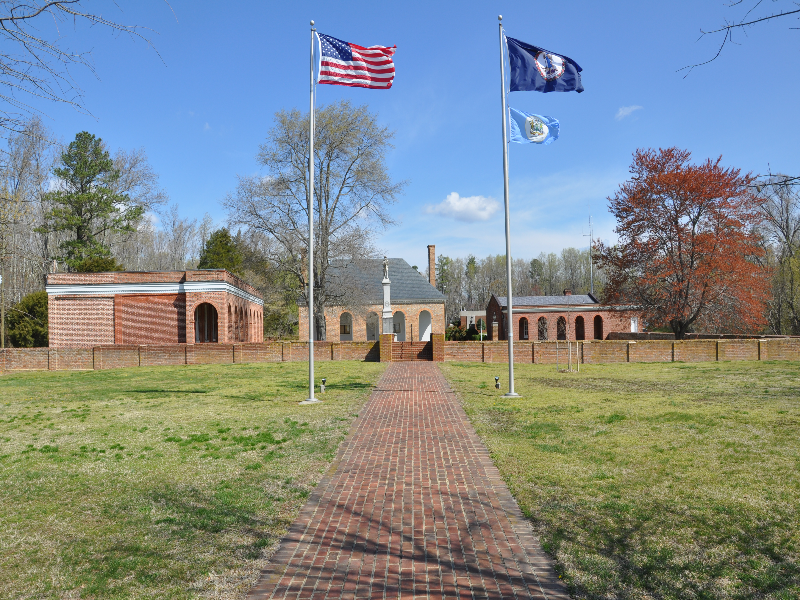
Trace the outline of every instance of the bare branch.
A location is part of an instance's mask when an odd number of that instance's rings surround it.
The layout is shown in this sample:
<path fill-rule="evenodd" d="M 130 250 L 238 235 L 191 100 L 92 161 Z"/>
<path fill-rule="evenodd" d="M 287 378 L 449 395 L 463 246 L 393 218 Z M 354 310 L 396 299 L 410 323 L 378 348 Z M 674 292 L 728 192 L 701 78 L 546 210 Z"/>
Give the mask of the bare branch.
<path fill-rule="evenodd" d="M 694 68 L 705 65 L 717 59 L 728 42 L 735 43 L 732 39 L 732 34 L 734 30 L 746 28 L 763 22 L 796 14 L 800 14 L 800 8 L 792 10 L 787 10 L 758 18 L 748 19 L 749 15 L 759 6 L 761 5 L 763 0 L 758 0 L 754 5 L 750 7 L 740 20 L 730 23 L 717 29 L 707 31 L 701 30 L 701 34 L 698 41 L 706 36 L 720 33 L 724 33 L 722 41 L 715 55 L 708 60 L 696 64 L 684 66 L 677 71 L 689 70 L 684 76 L 684 80 L 689 75 Z M 743 0 L 739 0 L 728 5 L 730 7 L 740 4 Z"/>

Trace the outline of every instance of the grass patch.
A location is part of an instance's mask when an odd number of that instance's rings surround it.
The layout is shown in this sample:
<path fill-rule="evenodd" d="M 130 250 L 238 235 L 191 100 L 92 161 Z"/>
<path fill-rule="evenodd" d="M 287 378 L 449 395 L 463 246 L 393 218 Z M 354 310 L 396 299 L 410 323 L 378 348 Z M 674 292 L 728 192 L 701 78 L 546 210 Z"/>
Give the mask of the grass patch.
<path fill-rule="evenodd" d="M 0 598 L 242 598 L 324 471 L 385 366 L 378 363 L 340 362 L 317 365 L 317 376 L 329 378 L 324 404 L 298 406 L 307 395 L 307 363 L 295 363 L 158 367 L 108 371 L 15 373 L 0 377 L 0 567 Z"/>
<path fill-rule="evenodd" d="M 713 599 L 800 598 L 800 364 L 786 362 L 727 363 L 583 365 L 580 373 L 557 374 L 551 365 L 516 365 L 516 388 L 520 399 L 503 398 L 501 392 L 483 385 L 503 370 L 500 365 L 446 363 L 442 367 L 510 488 L 576 598 L 599 599 L 692 598 Z"/>

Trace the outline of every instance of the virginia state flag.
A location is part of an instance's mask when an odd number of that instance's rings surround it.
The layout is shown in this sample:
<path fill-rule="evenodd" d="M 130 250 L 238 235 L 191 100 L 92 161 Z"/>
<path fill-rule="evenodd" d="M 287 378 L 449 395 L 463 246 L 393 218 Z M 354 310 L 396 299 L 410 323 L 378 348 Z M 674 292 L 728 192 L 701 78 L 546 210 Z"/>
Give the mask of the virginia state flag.
<path fill-rule="evenodd" d="M 518 143 L 533 143 L 547 145 L 558 139 L 559 135 L 560 124 L 558 120 L 551 117 L 526 113 L 509 107 L 510 141 Z"/>
<path fill-rule="evenodd" d="M 575 91 L 580 93 L 584 91 L 581 81 L 581 67 L 571 59 L 563 55 L 559 55 L 510 37 L 506 37 L 507 43 L 510 67 L 510 91 L 524 91 L 557 92 Z"/>

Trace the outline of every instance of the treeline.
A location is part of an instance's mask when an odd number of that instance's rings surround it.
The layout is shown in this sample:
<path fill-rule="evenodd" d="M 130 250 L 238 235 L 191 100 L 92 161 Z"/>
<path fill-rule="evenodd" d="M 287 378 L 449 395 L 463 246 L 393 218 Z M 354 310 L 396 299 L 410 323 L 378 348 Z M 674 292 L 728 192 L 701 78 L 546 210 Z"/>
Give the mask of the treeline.
<path fill-rule="evenodd" d="M 512 290 L 515 297 L 531 295 L 561 295 L 566 288 L 577 294 L 588 294 L 592 288 L 590 274 L 593 275 L 593 289 L 596 297 L 601 296 L 605 280 L 604 274 L 596 266 L 590 267 L 590 249 L 581 250 L 570 247 L 562 250 L 559 254 L 542 252 L 535 259 L 512 259 Z M 461 310 L 484 310 L 492 294 L 503 297 L 507 295 L 505 255 L 491 255 L 482 259 L 470 255 L 465 258 L 452 258 L 442 255 L 437 258 L 436 269 L 436 286 L 446 297 L 447 323 L 456 321 Z"/>

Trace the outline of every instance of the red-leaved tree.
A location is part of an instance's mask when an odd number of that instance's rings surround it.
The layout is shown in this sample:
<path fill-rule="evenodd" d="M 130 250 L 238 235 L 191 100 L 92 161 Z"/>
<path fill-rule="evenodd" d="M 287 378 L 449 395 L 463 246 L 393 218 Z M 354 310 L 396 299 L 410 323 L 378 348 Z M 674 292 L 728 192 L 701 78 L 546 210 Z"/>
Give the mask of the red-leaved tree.
<path fill-rule="evenodd" d="M 597 244 L 594 255 L 609 277 L 605 292 L 607 301 L 640 305 L 650 325 L 671 327 L 677 339 L 682 339 L 691 326 L 709 331 L 742 333 L 756 331 L 763 327 L 768 288 L 768 271 L 761 263 L 764 252 L 754 231 L 760 219 L 759 198 L 750 191 L 751 175 L 720 165 L 721 159 L 692 165 L 690 152 L 676 148 L 636 150 L 630 170 L 631 176 L 609 200 L 610 210 L 617 220 L 618 245 Z"/>

